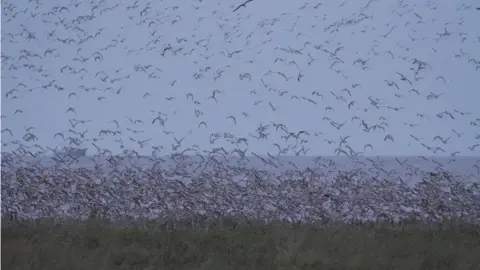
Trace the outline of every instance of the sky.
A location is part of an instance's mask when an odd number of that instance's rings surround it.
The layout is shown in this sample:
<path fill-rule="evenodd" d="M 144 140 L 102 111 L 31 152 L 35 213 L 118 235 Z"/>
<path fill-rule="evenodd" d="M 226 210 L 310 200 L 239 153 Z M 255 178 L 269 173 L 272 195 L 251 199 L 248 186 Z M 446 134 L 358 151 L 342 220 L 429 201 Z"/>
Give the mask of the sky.
<path fill-rule="evenodd" d="M 118 153 L 125 149 L 136 150 L 139 154 L 150 155 L 154 146 L 164 155 L 192 147 L 205 150 L 222 147 L 228 151 L 237 148 L 247 153 L 297 155 L 342 155 L 354 152 L 365 155 L 392 156 L 437 155 L 480 156 L 480 148 L 480 85 L 480 12 L 475 1 L 369 0 L 333 1 L 289 1 L 255 0 L 232 12 L 243 1 L 125 1 L 50 1 L 2 1 L 1 98 L 2 151 L 10 151 L 22 144 L 32 148 L 73 146 L 88 149 L 89 153 L 96 153 L 96 146 Z"/>

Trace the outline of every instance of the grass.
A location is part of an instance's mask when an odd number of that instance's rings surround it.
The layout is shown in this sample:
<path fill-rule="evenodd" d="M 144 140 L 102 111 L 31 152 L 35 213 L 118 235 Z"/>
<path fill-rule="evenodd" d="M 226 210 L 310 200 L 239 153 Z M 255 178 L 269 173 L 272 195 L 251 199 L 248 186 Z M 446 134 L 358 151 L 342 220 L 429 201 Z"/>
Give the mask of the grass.
<path fill-rule="evenodd" d="M 263 224 L 259 222 L 239 223 L 232 219 L 222 219 L 214 221 L 202 221 L 168 222 L 161 224 L 150 222 L 129 226 L 121 226 L 99 220 L 55 222 L 51 220 L 35 221 L 10 221 L 3 219 L 2 224 L 2 269 L 18 270 L 31 269 L 39 270 L 70 269 L 207 269 L 211 270 L 240 269 L 370 269 L 477 269 L 480 264 L 480 227 L 456 222 L 447 222 L 440 224 L 430 224 L 410 222 L 400 224 L 372 223 L 344 224 L 332 222 L 322 224 L 277 222 Z"/>

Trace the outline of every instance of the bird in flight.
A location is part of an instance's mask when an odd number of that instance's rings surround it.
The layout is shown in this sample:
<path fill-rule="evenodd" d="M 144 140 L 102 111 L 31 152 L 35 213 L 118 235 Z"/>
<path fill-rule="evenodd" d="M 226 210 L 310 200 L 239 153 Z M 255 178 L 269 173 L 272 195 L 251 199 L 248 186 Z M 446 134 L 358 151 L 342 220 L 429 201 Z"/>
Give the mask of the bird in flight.
<path fill-rule="evenodd" d="M 254 0 L 248 0 L 246 1 L 235 8 L 232 12 L 236 12 L 238 10 L 242 7 L 246 8 L 246 4 L 253 1 Z"/>

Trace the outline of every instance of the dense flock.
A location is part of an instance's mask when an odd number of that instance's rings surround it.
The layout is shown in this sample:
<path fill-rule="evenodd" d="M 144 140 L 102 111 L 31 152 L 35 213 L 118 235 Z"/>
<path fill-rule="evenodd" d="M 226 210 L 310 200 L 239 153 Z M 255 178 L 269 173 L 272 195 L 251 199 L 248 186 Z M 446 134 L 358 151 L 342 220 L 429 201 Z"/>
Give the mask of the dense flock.
<path fill-rule="evenodd" d="M 361 167 L 351 170 L 336 170 L 335 162 L 327 159 L 316 158 L 316 166 L 299 169 L 292 168 L 281 172 L 273 173 L 268 170 L 254 169 L 241 165 L 242 160 L 235 165 L 223 165 L 226 158 L 220 155 L 212 155 L 199 162 L 183 156 L 176 157 L 177 164 L 166 169 L 160 163 L 147 167 L 133 164 L 126 166 L 118 166 L 120 157 L 112 157 L 106 165 L 93 168 L 70 168 L 61 164 L 53 167 L 33 166 L 20 166 L 10 169 L 6 158 L 2 158 L 2 213 L 17 219 L 45 217 L 65 217 L 80 218 L 97 217 L 119 220 L 147 219 L 162 220 L 180 219 L 199 215 L 208 218 L 228 216 L 240 217 L 246 220 L 258 219 L 269 220 L 374 220 L 381 219 L 395 221 L 406 219 L 417 219 L 435 221 L 446 219 L 461 219 L 480 224 L 480 186 L 475 175 L 453 175 L 445 171 L 430 172 L 422 171 L 413 165 L 406 165 L 404 173 L 388 172 L 379 167 L 367 171 Z"/>

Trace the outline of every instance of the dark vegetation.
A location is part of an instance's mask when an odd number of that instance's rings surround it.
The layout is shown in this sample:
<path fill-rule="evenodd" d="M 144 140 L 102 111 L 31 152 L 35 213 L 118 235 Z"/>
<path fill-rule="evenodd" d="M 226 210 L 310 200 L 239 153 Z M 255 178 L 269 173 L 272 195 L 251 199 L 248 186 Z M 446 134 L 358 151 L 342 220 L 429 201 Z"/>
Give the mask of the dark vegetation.
<path fill-rule="evenodd" d="M 181 221 L 110 222 L 96 218 L 84 221 L 47 219 L 31 221 L 14 221 L 2 218 L 2 269 L 14 270 L 19 269 L 51 270 L 58 269 L 205 269 L 213 270 L 238 269 L 372 269 L 480 269 L 480 227 L 458 221 L 447 221 L 440 223 L 427 223 L 415 221 L 407 221 L 395 224 L 387 222 L 355 223 L 324 222 L 295 223 L 283 221 L 269 222 L 252 221 L 235 218 L 223 218 L 212 220 L 199 216 Z"/>

